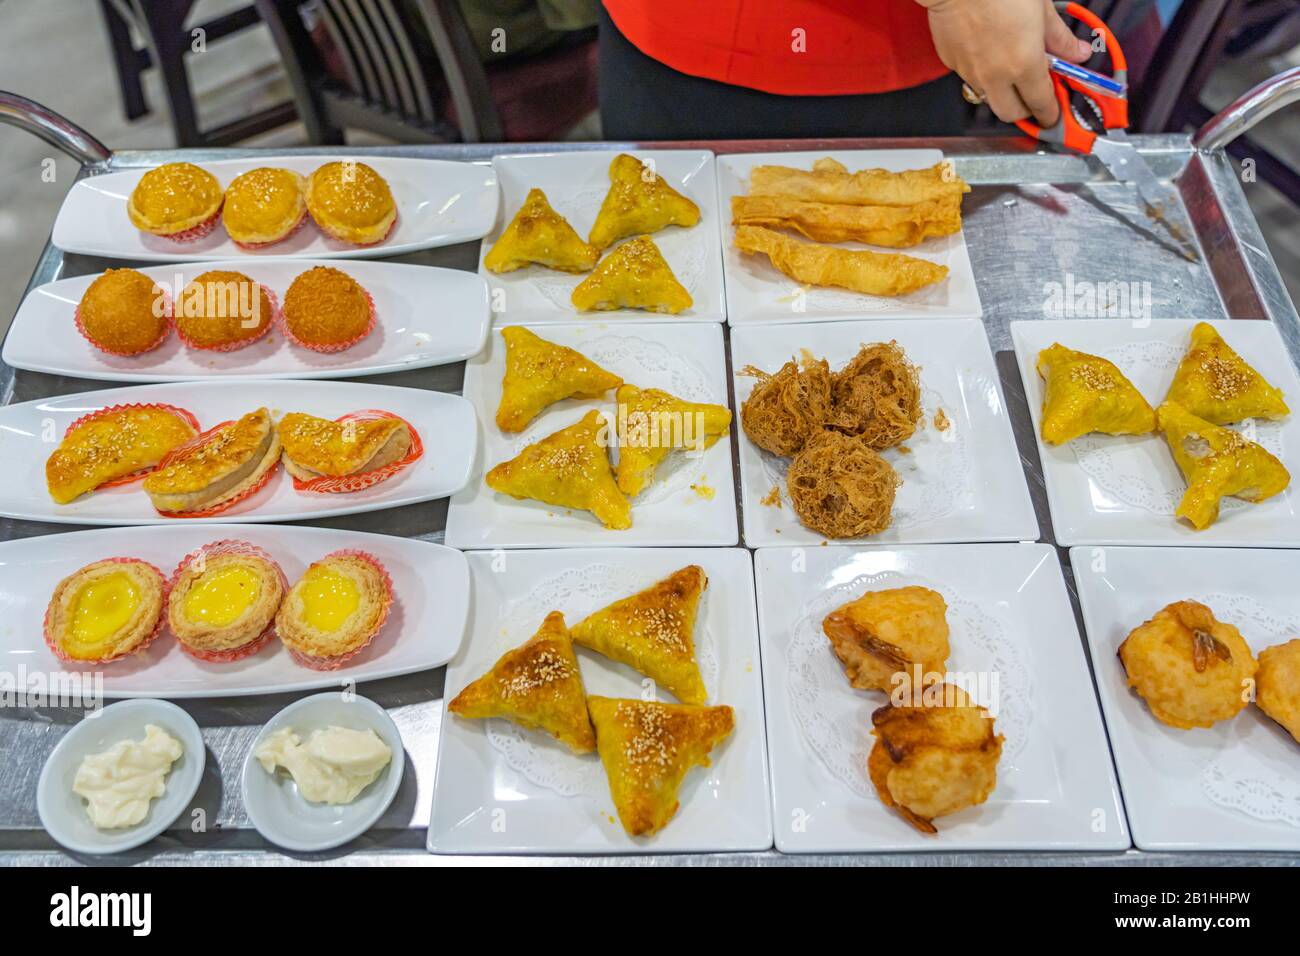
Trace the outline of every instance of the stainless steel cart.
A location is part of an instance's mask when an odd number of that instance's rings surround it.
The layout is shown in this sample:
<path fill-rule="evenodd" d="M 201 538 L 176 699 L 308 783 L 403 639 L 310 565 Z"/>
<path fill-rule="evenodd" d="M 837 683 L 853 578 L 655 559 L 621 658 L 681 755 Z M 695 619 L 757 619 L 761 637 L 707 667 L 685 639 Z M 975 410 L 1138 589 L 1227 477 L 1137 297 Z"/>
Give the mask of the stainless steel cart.
<path fill-rule="evenodd" d="M 913 140 L 656 143 L 728 152 L 936 146 L 944 150 L 973 189 L 964 206 L 964 228 L 984 309 L 984 322 L 996 357 L 1024 468 L 1045 540 L 1055 544 L 1033 430 L 1011 350 L 1010 321 L 1043 318 L 1044 284 L 1075 270 L 1151 283 L 1153 318 L 1264 320 L 1277 324 L 1295 363 L 1300 364 L 1300 320 L 1243 194 L 1240 168 L 1222 147 L 1274 110 L 1300 99 L 1300 69 L 1262 83 L 1193 135 L 1159 135 L 1133 138 L 1159 178 L 1175 182 L 1203 255 L 1192 263 L 1141 216 L 1132 187 L 1116 183 L 1091 158 L 1043 152 L 1026 137 L 963 138 L 921 142 Z M 393 714 L 413 765 L 391 809 L 367 835 L 334 852 L 289 855 L 271 846 L 252 828 L 240 800 L 239 769 L 259 727 L 296 695 L 181 702 L 201 726 L 210 754 L 196 802 L 207 813 L 207 832 L 173 829 L 136 851 L 104 859 L 68 855 L 44 833 L 37 815 L 35 793 L 41 766 L 61 736 L 82 717 L 76 710 L 19 708 L 0 710 L 0 862 L 11 864 L 128 863 L 211 865 L 264 865 L 290 863 L 454 864 L 459 858 L 431 856 L 424 851 L 441 722 L 444 672 L 440 670 L 365 684 L 364 693 Z M 1045 865 L 1300 864 L 1300 854 L 1154 854 L 1131 850 L 1119 853 L 946 853 L 789 857 L 775 853 L 559 858 L 496 858 L 499 862 L 659 865 L 959 865 L 977 863 Z M 31 131 L 81 161 L 80 177 L 185 159 L 196 163 L 258 155 L 250 149 L 109 151 L 84 131 L 29 100 L 0 92 L 0 119 Z M 623 149 L 649 145 L 629 143 L 398 146 L 366 149 L 314 148 L 276 151 L 304 155 L 389 155 L 486 162 L 497 152 Z M 446 501 L 320 522 L 324 525 L 442 541 Z M 109 384 L 24 372 L 0 364 L 0 402 L 9 403 L 103 387 Z M 29 285 L 100 271 L 118 262 L 63 253 L 47 243 Z M 462 388 L 463 364 L 381 376 L 382 383 L 453 392 Z M 475 270 L 478 244 L 463 244 L 400 257 L 399 261 Z M 40 523 L 0 519 L 0 540 L 69 530 Z M 1068 586 L 1074 590 L 1066 551 L 1058 548 Z"/>

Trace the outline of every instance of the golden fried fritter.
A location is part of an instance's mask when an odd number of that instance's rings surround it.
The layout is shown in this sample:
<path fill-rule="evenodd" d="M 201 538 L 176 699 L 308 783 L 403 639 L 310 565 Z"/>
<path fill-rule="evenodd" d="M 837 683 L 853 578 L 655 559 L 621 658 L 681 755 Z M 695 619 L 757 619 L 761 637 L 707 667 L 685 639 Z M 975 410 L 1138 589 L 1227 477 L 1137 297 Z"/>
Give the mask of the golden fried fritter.
<path fill-rule="evenodd" d="M 1264 649 L 1259 656 L 1256 678 L 1257 704 L 1262 711 L 1285 729 L 1300 743 L 1300 639 L 1294 639 L 1288 642 Z"/>
<path fill-rule="evenodd" d="M 883 804 L 894 808 L 917 829 L 930 835 L 937 832 L 932 820 L 984 802 L 996 787 L 996 772 L 1004 738 L 994 732 L 994 719 L 954 684 L 937 683 L 908 695 L 904 703 L 893 702 L 876 710 L 872 715 L 874 746 L 868 758 L 868 774 Z"/>
<path fill-rule="evenodd" d="M 1217 620 L 1209 607 L 1187 599 L 1167 606 L 1129 634 L 1118 651 L 1128 677 L 1128 682 L 1146 702 L 1153 715 L 1162 722 L 1178 729 L 1209 728 L 1216 722 L 1236 716 L 1248 703 L 1250 684 L 1259 666 L 1237 628 Z"/>
<path fill-rule="evenodd" d="M 924 587 L 909 586 L 870 592 L 834 610 L 823 619 L 822 628 L 841 662 L 852 686 L 859 689 L 890 691 L 894 688 L 895 675 L 902 673 L 915 682 L 915 670 L 919 667 L 922 675 L 944 672 L 950 651 L 945 601 L 940 593 Z"/>
<path fill-rule="evenodd" d="M 895 341 L 865 345 L 847 365 L 832 376 L 832 396 L 835 426 L 852 434 L 860 435 L 872 449 L 881 450 L 896 446 L 913 435 L 922 410 L 919 372 Z"/>
<path fill-rule="evenodd" d="M 746 434 L 755 445 L 777 455 L 788 457 L 795 455 L 815 431 L 830 420 L 832 415 L 831 376 L 828 363 L 824 359 L 804 362 L 803 368 L 792 358 L 774 376 L 750 367 L 744 373 L 757 375 L 759 380 L 741 407 L 741 423 Z"/>
<path fill-rule="evenodd" d="M 893 467 L 861 438 L 822 428 L 814 434 L 794 458 L 787 473 L 787 487 L 795 513 L 805 526 L 830 538 L 849 538 L 876 534 L 889 527 L 896 492 L 900 479 Z"/>

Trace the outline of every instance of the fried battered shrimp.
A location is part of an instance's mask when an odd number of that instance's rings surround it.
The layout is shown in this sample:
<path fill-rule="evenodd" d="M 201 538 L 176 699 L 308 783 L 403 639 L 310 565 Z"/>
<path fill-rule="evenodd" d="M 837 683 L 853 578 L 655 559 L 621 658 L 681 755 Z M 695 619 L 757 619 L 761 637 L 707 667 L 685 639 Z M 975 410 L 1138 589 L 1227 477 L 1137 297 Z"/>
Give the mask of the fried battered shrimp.
<path fill-rule="evenodd" d="M 824 360 L 805 362 L 802 368 L 792 358 L 774 376 L 750 367 L 744 372 L 759 375 L 759 380 L 741 407 L 741 423 L 746 434 L 755 445 L 780 456 L 790 457 L 796 454 L 815 431 L 830 420 L 832 415 L 831 376 L 828 363 Z"/>
<path fill-rule="evenodd" d="M 910 694 L 902 705 L 893 702 L 874 711 L 872 720 L 876 742 L 868 758 L 868 774 L 883 804 L 894 808 L 915 828 L 930 835 L 937 832 L 932 820 L 984 802 L 996 787 L 996 772 L 1004 738 L 994 732 L 994 719 L 954 684 L 938 683 Z"/>
<path fill-rule="evenodd" d="M 1170 604 L 1129 634 L 1118 651 L 1130 684 L 1145 701 L 1155 718 L 1178 729 L 1209 728 L 1217 721 L 1232 718 L 1247 705 L 1249 683 L 1255 676 L 1258 664 L 1237 628 L 1217 620 L 1210 608 L 1197 602 L 1188 600 Z"/>
<path fill-rule="evenodd" d="M 898 445 L 913 435 L 922 412 L 919 373 L 896 342 L 863 345 L 857 355 L 842 369 L 831 377 L 835 427 L 862 437 L 872 449 L 881 450 Z"/>
<path fill-rule="evenodd" d="M 1300 743 L 1300 639 L 1294 639 L 1289 642 L 1264 649 L 1259 656 L 1259 665 L 1256 677 L 1257 704 L 1262 711 L 1285 729 Z"/>
<path fill-rule="evenodd" d="M 876 534 L 886 529 L 892 520 L 892 507 L 900 480 L 893 467 L 861 438 L 823 429 L 813 435 L 793 460 L 787 474 L 787 487 L 795 512 L 805 526 L 830 538 L 849 538 Z"/>
<path fill-rule="evenodd" d="M 854 688 L 887 691 L 893 690 L 895 675 L 901 672 L 913 680 L 917 667 L 924 674 L 944 672 L 949 654 L 949 629 L 946 620 L 946 603 L 940 593 L 924 587 L 910 586 L 870 592 L 834 610 L 823 619 L 822 627 Z"/>

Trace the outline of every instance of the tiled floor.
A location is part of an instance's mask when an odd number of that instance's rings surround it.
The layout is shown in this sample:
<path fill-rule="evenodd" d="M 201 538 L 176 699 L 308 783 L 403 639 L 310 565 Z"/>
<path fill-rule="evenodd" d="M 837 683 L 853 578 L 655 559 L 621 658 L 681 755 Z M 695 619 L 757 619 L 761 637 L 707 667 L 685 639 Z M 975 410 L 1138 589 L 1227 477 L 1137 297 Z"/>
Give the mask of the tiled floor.
<path fill-rule="evenodd" d="M 127 123 L 123 115 L 100 12 L 92 0 L 30 0 L 5 6 L 0 41 L 0 88 L 26 95 L 86 127 L 111 148 L 170 146 L 173 142 L 166 113 L 157 110 L 137 122 Z M 0 334 L 6 329 L 49 232 L 61 200 L 76 173 L 76 163 L 31 136 L 0 125 Z M 271 38 L 261 29 L 210 45 L 205 53 L 191 57 L 191 78 L 205 124 L 214 124 L 288 95 Z M 1295 210 L 1264 183 L 1244 184 L 1271 248 L 1296 300 L 1300 300 L 1300 225 Z M 1255 82 L 1293 63 L 1278 61 L 1233 66 L 1217 75 L 1206 100 L 1220 106 Z M 1279 117 L 1257 129 L 1260 142 L 1294 163 L 1300 163 L 1300 122 L 1280 123 Z M 301 127 L 289 126 L 254 141 L 255 145 L 288 145 L 302 142 Z M 202 19 L 248 0 L 202 0 L 195 14 Z M 152 70 L 145 75 L 146 95 L 155 108 L 164 106 L 161 85 Z M 42 174 L 46 158 L 54 159 L 56 174 L 51 183 Z"/>

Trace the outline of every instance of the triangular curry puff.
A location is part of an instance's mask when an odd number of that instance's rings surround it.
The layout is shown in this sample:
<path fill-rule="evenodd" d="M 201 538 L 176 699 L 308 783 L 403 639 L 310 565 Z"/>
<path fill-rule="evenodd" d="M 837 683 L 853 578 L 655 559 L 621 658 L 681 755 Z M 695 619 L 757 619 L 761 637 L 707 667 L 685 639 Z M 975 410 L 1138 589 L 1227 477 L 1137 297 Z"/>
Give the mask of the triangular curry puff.
<path fill-rule="evenodd" d="M 1280 493 L 1289 485 L 1289 473 L 1278 459 L 1259 445 L 1246 439 L 1236 432 L 1201 419 L 1174 402 L 1165 402 L 1158 410 L 1159 427 L 1164 434 L 1174 458 L 1188 485 L 1186 492 L 1176 510 L 1178 516 L 1187 520 L 1199 531 L 1210 526 L 1218 517 L 1221 498 L 1230 496 L 1253 502 L 1258 502 Z"/>
<path fill-rule="evenodd" d="M 1165 401 L 1176 403 L 1192 414 L 1214 424 L 1223 425 L 1251 418 L 1278 419 L 1290 414 L 1282 392 L 1270 384 L 1228 345 L 1213 326 L 1201 321 L 1193 328 L 1189 349 L 1179 365 Z"/>
<path fill-rule="evenodd" d="M 665 826 L 680 806 L 677 795 L 686 773 L 695 765 L 708 766 L 711 749 L 734 730 L 734 713 L 729 706 L 704 707 L 592 696 L 587 702 L 596 733 L 598 750 L 607 775 L 613 802 L 624 829 L 631 836 L 650 836 Z"/>
<path fill-rule="evenodd" d="M 571 295 L 572 304 L 580 311 L 607 311 L 628 308 L 671 314 L 676 314 L 692 306 L 694 300 L 677 279 L 654 242 L 647 237 L 641 236 L 620 245 L 603 260 L 592 274 L 578 284 Z"/>
<path fill-rule="evenodd" d="M 652 233 L 671 225 L 690 227 L 698 223 L 700 214 L 698 206 L 676 190 L 650 166 L 627 154 L 620 154 L 611 163 L 609 170 L 611 185 L 589 235 L 589 242 L 602 251 L 621 238 Z"/>
<path fill-rule="evenodd" d="M 590 271 L 599 259 L 599 250 L 583 241 L 569 223 L 552 208 L 542 190 L 534 188 L 530 190 L 523 205 L 485 257 L 483 266 L 495 273 L 509 272 L 534 263 L 556 270 L 577 273 Z"/>
<path fill-rule="evenodd" d="M 630 503 L 618 488 L 602 436 L 608 430 L 603 417 L 594 409 L 577 422 L 527 447 L 515 458 L 497 465 L 488 472 L 485 479 L 490 488 L 518 499 L 528 498 L 563 507 L 590 511 L 607 528 L 622 530 L 632 526 Z"/>
<path fill-rule="evenodd" d="M 635 496 L 652 483 L 657 466 L 674 450 L 701 451 L 711 446 L 729 431 L 731 411 L 724 405 L 688 402 L 659 389 L 641 389 L 632 385 L 622 385 L 616 393 L 619 425 L 619 458 L 617 476 L 619 488 L 630 497 Z"/>
<path fill-rule="evenodd" d="M 502 396 L 496 415 L 497 426 L 504 432 L 519 432 L 547 406 L 567 398 L 596 399 L 623 383 L 621 378 L 608 372 L 576 350 L 543 339 L 522 326 L 510 326 L 500 330 L 506 346 L 506 368 L 502 386 Z"/>
<path fill-rule="evenodd" d="M 1046 383 L 1041 428 L 1042 439 L 1051 444 L 1061 444 L 1092 432 L 1115 435 L 1146 434 L 1156 428 L 1155 414 L 1150 405 L 1115 364 L 1106 359 L 1071 349 L 1057 343 L 1038 353 L 1037 370 Z"/>
<path fill-rule="evenodd" d="M 691 564 L 644 590 L 593 613 L 570 630 L 575 643 L 629 666 L 653 680 L 684 703 L 702 704 L 708 697 L 696 658 L 693 636 L 699 601 L 708 583 L 706 573 L 698 566 Z"/>
<path fill-rule="evenodd" d="M 576 753 L 589 753 L 596 749 L 596 738 L 587 712 L 585 688 L 562 613 L 555 611 L 548 614 L 537 633 L 524 644 L 505 653 L 488 672 L 463 689 L 447 706 L 450 712 L 464 718 L 504 717 L 524 727 L 541 729 L 551 734 Z"/>

